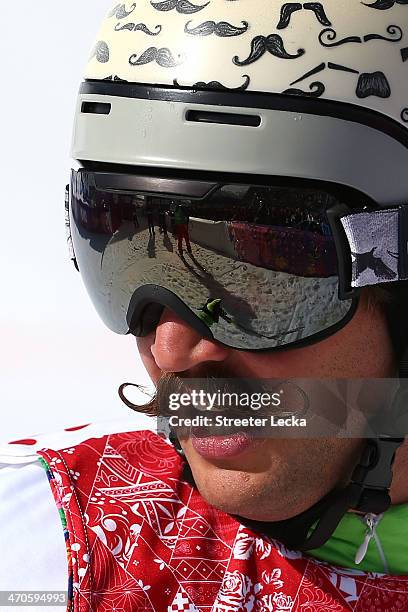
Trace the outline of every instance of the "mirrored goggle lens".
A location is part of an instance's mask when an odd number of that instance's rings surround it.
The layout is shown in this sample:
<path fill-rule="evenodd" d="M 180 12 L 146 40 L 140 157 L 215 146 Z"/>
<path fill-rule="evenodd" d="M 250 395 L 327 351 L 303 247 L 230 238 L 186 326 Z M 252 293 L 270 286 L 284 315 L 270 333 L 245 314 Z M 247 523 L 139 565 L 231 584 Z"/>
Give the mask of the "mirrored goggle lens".
<path fill-rule="evenodd" d="M 73 245 L 83 279 L 93 302 L 104 322 L 115 332 L 142 334 L 141 320 L 145 318 L 144 333 L 156 325 L 161 311 L 149 305 L 159 303 L 169 306 L 201 332 L 233 348 L 246 349 L 271 349 L 318 338 L 336 330 L 348 321 L 356 307 L 355 300 L 339 300 L 336 250 L 325 210 L 339 202 L 332 194 L 315 189 L 286 187 L 279 185 L 216 184 L 94 172 L 83 170 L 72 171 L 70 211 Z"/>

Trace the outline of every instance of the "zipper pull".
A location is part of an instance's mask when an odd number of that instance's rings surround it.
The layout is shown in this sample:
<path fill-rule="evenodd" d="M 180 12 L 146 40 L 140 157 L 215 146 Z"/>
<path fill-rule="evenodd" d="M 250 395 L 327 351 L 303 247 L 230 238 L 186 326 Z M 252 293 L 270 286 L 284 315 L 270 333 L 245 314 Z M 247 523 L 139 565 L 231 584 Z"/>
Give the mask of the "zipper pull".
<path fill-rule="evenodd" d="M 368 532 L 365 536 L 363 543 L 362 543 L 356 553 L 354 561 L 357 565 L 361 563 L 365 557 L 368 549 L 369 543 L 373 536 L 373 534 Z"/>
<path fill-rule="evenodd" d="M 371 513 L 367 513 L 361 520 L 365 523 L 367 527 L 366 534 L 362 543 L 356 553 L 355 558 L 355 564 L 360 564 L 366 556 L 369 544 L 371 540 L 374 536 L 375 529 L 382 517 L 382 515 L 376 515 Z"/>

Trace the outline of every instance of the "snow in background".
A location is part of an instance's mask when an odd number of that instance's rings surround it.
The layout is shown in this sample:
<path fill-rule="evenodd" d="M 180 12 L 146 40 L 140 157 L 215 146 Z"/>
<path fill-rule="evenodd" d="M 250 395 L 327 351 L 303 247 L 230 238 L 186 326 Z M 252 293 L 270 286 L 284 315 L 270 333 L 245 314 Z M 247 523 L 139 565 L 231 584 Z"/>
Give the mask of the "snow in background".
<path fill-rule="evenodd" d="M 69 153 L 75 102 L 84 67 L 102 18 L 112 4 L 111 0 L 72 0 L 67 3 L 58 3 L 53 0 L 4 2 L 1 12 L 0 63 L 2 83 L 0 101 L 0 271 L 1 275 L 0 304 L 0 444 L 14 439 L 98 420 L 127 418 L 136 424 L 140 418 L 121 403 L 116 390 L 122 382 L 150 383 L 139 358 L 134 337 L 115 335 L 103 326 L 87 296 L 80 277 L 67 258 L 64 221 L 64 189 L 70 169 Z"/>

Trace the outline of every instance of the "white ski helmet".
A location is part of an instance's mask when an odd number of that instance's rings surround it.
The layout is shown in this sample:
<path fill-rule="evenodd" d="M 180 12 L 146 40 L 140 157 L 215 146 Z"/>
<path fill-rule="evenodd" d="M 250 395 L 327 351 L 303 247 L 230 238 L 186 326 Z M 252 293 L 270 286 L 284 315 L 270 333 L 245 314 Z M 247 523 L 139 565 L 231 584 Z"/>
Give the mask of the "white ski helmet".
<path fill-rule="evenodd" d="M 408 194 L 405 178 L 408 159 L 408 132 L 404 129 L 408 121 L 408 7 L 403 0 L 377 0 L 373 2 L 326 0 L 322 2 L 272 3 L 268 0 L 164 0 L 117 3 L 104 20 L 87 66 L 78 104 L 72 154 L 75 159 L 154 167 L 279 175 L 332 181 L 359 189 L 383 205 L 405 202 Z"/>

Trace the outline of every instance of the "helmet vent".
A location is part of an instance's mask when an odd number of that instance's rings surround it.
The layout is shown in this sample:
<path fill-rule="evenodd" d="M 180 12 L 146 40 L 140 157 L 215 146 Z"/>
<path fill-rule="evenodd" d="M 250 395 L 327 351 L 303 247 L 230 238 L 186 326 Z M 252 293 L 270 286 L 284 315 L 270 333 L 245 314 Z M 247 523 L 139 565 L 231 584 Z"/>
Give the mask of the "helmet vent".
<path fill-rule="evenodd" d="M 236 125 L 248 127 L 259 127 L 261 124 L 261 117 L 256 115 L 212 112 L 206 112 L 198 110 L 189 110 L 186 114 L 186 120 L 192 122 L 213 123 L 227 125 Z"/>
<path fill-rule="evenodd" d="M 106 115 L 110 114 L 111 108 L 111 103 L 105 103 L 90 101 L 83 101 L 81 108 L 81 112 L 88 114 L 102 114 Z"/>

